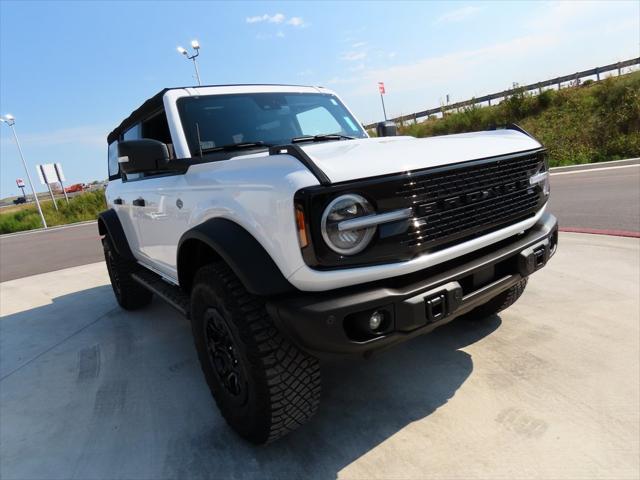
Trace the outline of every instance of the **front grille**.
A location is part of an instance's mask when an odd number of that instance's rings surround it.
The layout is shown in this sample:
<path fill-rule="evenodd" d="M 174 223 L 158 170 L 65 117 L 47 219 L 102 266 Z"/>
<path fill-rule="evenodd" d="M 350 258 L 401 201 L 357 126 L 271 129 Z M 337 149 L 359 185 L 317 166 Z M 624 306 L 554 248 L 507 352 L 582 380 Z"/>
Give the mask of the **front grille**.
<path fill-rule="evenodd" d="M 405 181 L 400 187 L 397 194 L 405 199 L 406 204 L 414 208 L 415 215 L 408 230 L 400 242 L 404 246 L 420 251 L 467 237 L 481 235 L 493 230 L 529 217 L 535 214 L 540 200 L 540 190 L 529 185 L 529 179 L 540 167 L 542 161 L 538 153 L 523 157 L 504 160 L 485 161 L 467 166 L 462 164 L 453 169 L 433 170 L 412 176 L 410 181 Z"/>
<path fill-rule="evenodd" d="M 538 171 L 544 161 L 544 151 L 540 150 L 466 162 L 327 186 L 312 187 L 297 191 L 295 201 L 308 214 L 311 239 L 310 245 L 302 249 L 303 259 L 312 268 L 327 269 L 390 263 L 409 260 L 423 254 L 447 247 L 510 225 L 534 215 L 544 204 L 545 198 L 539 185 L 531 186 L 528 179 Z M 374 239 L 368 247 L 357 255 L 347 256 L 336 254 L 325 243 L 321 234 L 320 220 L 327 205 L 339 194 L 355 193 L 367 198 L 378 212 L 383 213 L 411 207 L 413 212 L 412 218 L 379 225 Z"/>

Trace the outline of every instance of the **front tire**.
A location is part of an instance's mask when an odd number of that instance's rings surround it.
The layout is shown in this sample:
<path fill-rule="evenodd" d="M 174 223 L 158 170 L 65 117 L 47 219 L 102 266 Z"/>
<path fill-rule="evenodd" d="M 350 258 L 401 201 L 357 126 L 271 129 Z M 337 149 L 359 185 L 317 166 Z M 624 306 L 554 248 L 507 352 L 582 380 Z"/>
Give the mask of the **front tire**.
<path fill-rule="evenodd" d="M 122 258 L 115 250 L 111 241 L 107 235 L 102 240 L 105 259 L 112 287 L 118 303 L 124 310 L 134 310 L 142 308 L 146 306 L 151 302 L 153 294 L 148 290 L 134 280 L 130 275 L 140 268 L 135 262 Z"/>
<path fill-rule="evenodd" d="M 318 408 L 320 392 L 320 373 L 318 360 L 300 350 L 285 338 L 274 325 L 265 308 L 263 299 L 249 293 L 227 265 L 221 262 L 202 267 L 196 274 L 191 296 L 191 321 L 195 344 L 203 372 L 213 396 L 224 418 L 237 433 L 252 443 L 260 444 L 270 442 L 292 431 L 310 419 Z"/>

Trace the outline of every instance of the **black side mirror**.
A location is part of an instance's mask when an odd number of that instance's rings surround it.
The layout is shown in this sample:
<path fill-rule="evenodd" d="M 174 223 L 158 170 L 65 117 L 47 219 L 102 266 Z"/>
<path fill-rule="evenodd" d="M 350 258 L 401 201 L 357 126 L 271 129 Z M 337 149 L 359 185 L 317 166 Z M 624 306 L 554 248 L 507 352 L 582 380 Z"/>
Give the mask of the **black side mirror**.
<path fill-rule="evenodd" d="M 127 174 L 156 171 L 165 169 L 170 159 L 167 145 L 159 141 L 151 139 L 140 139 L 124 141 L 118 143 L 118 153 L 120 169 Z"/>
<path fill-rule="evenodd" d="M 395 136 L 397 135 L 397 127 L 394 121 L 385 121 L 383 122 L 379 122 L 376 127 L 376 132 L 378 137 L 382 137 Z"/>

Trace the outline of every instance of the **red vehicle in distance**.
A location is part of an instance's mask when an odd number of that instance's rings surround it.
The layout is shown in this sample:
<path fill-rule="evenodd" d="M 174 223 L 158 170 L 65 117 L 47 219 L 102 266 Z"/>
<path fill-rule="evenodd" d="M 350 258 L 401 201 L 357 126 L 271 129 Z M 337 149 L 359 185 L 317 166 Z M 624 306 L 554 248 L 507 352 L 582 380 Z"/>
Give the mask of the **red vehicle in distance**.
<path fill-rule="evenodd" d="M 65 190 L 66 193 L 71 193 L 80 192 L 84 190 L 85 188 L 83 184 L 81 183 L 77 183 L 79 184 L 76 184 L 66 187 Z"/>

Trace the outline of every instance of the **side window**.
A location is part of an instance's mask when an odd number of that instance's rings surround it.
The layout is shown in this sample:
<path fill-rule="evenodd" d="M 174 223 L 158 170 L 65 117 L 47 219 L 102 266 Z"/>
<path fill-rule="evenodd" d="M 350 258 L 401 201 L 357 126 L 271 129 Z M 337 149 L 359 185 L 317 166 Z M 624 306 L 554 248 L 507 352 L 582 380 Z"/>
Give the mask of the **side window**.
<path fill-rule="evenodd" d="M 126 131 L 123 135 L 123 140 L 136 140 L 142 138 L 141 135 L 141 124 L 137 123 Z"/>
<path fill-rule="evenodd" d="M 170 158 L 175 158 L 170 132 L 166 115 L 163 109 L 159 111 L 128 129 L 123 135 L 123 140 L 152 139 L 160 141 L 167 145 L 169 152 Z M 162 171 L 156 172 L 149 172 L 126 174 L 126 180 L 128 181 L 140 179 L 166 173 Z"/>
<path fill-rule="evenodd" d="M 313 135 L 331 133 L 338 133 L 342 131 L 342 128 L 331 113 L 324 106 L 319 106 L 300 113 L 296 115 L 298 122 L 300 126 L 302 135 Z"/>
<path fill-rule="evenodd" d="M 109 178 L 112 179 L 118 178 L 120 176 L 118 159 L 118 143 L 119 142 L 115 141 L 108 145 L 108 170 Z"/>
<path fill-rule="evenodd" d="M 143 121 L 141 127 L 140 138 L 147 138 L 160 141 L 168 145 L 171 156 L 173 157 L 173 153 L 171 136 L 166 115 L 163 109 L 161 111 Z"/>

